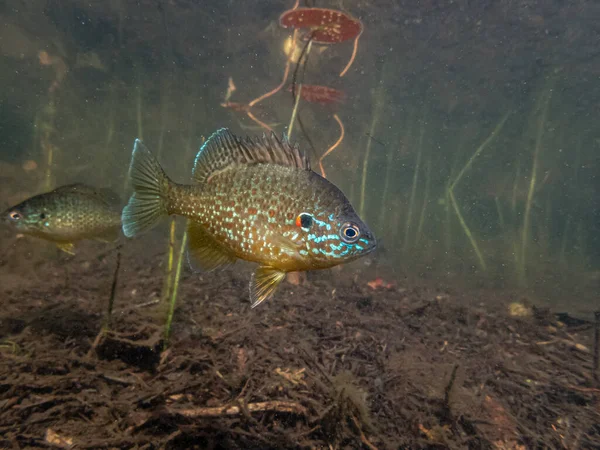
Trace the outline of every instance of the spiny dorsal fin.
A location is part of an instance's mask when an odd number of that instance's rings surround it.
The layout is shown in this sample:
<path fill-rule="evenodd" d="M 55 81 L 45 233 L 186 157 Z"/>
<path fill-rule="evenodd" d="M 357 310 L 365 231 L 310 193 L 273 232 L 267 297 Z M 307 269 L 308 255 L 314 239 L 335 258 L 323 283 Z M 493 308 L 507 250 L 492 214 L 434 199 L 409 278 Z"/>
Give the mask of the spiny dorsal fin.
<path fill-rule="evenodd" d="M 121 201 L 119 197 L 115 192 L 108 188 L 98 188 L 87 185 L 83 183 L 72 183 L 74 184 L 65 185 L 57 188 L 52 192 L 59 193 L 76 193 L 94 198 L 99 200 L 110 206 L 120 206 Z"/>
<path fill-rule="evenodd" d="M 213 133 L 210 137 L 202 146 L 196 158 L 193 171 L 193 178 L 196 183 L 203 184 L 214 174 L 235 165 L 248 164 L 274 164 L 283 166 L 294 167 L 305 170 L 310 170 L 310 163 L 307 157 L 299 148 L 297 144 L 292 147 L 284 133 L 280 140 L 274 133 L 253 139 L 251 138 L 241 139 L 232 134 L 228 129 L 222 128 Z"/>

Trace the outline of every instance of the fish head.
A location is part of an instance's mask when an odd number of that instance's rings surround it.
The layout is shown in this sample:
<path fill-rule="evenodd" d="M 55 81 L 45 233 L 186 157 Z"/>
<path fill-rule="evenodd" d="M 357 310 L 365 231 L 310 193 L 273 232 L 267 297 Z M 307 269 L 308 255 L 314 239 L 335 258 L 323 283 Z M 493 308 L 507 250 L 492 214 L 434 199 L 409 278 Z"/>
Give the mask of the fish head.
<path fill-rule="evenodd" d="M 296 219 L 296 227 L 301 229 L 300 236 L 302 241 L 300 254 L 309 260 L 311 268 L 325 268 L 348 262 L 366 255 L 376 249 L 377 243 L 375 236 L 368 226 L 363 222 L 346 197 L 332 184 L 329 188 L 335 191 L 325 201 L 309 210 L 298 215 Z"/>
<path fill-rule="evenodd" d="M 30 199 L 6 210 L 2 215 L 2 221 L 10 226 L 17 232 L 41 236 L 48 233 L 51 222 L 51 218 L 48 212 L 39 205 L 34 199 Z"/>

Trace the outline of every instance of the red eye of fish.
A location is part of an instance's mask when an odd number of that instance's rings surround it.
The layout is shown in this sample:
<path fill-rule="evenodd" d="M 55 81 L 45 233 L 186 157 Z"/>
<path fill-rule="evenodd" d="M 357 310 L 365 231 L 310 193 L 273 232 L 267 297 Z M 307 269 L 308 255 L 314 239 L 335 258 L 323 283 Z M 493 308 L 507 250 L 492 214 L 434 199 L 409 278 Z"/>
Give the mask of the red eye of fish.
<path fill-rule="evenodd" d="M 296 221 L 296 226 L 297 226 L 305 230 L 307 230 L 311 227 L 313 222 L 313 218 L 310 214 L 306 213 L 302 213 L 297 216 Z"/>
<path fill-rule="evenodd" d="M 17 220 L 21 219 L 21 215 L 18 212 L 14 211 L 10 213 L 9 216 L 12 220 Z"/>

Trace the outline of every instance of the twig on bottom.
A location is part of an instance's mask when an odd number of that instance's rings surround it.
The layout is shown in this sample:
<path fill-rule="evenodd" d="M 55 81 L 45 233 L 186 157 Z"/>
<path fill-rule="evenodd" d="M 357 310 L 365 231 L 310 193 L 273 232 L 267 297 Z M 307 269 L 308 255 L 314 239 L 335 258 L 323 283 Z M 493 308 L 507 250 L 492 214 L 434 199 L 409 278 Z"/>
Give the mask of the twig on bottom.
<path fill-rule="evenodd" d="M 250 403 L 245 405 L 245 409 L 249 412 L 271 412 L 290 413 L 307 416 L 308 412 L 306 408 L 298 403 L 282 401 L 268 401 L 264 402 Z M 228 406 L 214 407 L 206 407 L 190 409 L 169 409 L 170 412 L 190 418 L 203 417 L 214 417 L 243 414 L 243 409 L 241 406 L 233 405 Z"/>
<path fill-rule="evenodd" d="M 361 440 L 369 449 L 374 450 L 378 450 L 377 447 L 372 444 L 366 437 L 363 432 L 359 422 L 357 418 L 353 415 L 352 414 L 352 419 L 354 424 L 357 428 L 359 432 Z"/>

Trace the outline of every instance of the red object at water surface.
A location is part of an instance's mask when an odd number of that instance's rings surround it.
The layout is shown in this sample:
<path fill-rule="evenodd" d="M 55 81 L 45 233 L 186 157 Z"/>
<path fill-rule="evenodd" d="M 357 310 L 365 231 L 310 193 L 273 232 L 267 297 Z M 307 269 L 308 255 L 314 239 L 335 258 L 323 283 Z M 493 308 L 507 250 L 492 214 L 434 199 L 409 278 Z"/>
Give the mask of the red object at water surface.
<path fill-rule="evenodd" d="M 280 25 L 286 28 L 310 29 L 305 39 L 312 39 L 313 43 L 324 44 L 329 44 L 338 43 L 357 38 L 362 32 L 362 25 L 360 21 L 352 17 L 341 11 L 323 8 L 300 8 L 284 12 L 280 17 Z"/>

